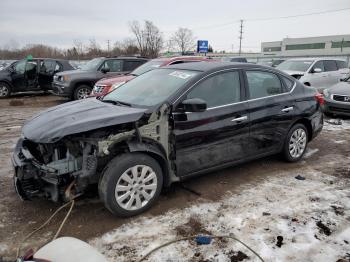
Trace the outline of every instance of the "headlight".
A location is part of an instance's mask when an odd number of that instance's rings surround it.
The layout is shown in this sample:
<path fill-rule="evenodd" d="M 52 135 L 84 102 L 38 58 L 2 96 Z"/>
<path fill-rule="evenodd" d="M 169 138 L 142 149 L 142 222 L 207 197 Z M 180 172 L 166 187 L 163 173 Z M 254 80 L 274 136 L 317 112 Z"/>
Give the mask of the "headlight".
<path fill-rule="evenodd" d="M 63 81 L 66 82 L 70 81 L 68 80 L 70 79 L 68 75 L 64 75 L 63 77 Z"/>
<path fill-rule="evenodd" d="M 111 91 L 114 90 L 119 87 L 125 83 L 125 81 L 123 82 L 119 82 L 112 85 L 111 90 Z"/>
<path fill-rule="evenodd" d="M 325 97 L 329 97 L 330 95 L 329 91 L 327 90 L 329 89 L 325 89 L 323 90 L 323 94 Z"/>

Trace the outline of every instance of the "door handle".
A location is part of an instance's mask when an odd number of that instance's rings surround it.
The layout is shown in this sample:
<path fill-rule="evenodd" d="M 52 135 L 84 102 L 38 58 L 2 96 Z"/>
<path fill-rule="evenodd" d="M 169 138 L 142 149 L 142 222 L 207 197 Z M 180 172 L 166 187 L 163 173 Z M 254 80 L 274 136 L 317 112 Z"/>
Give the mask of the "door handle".
<path fill-rule="evenodd" d="M 246 116 L 241 116 L 243 117 L 238 117 L 231 120 L 233 122 L 239 122 L 247 120 L 249 118 Z"/>
<path fill-rule="evenodd" d="M 291 107 L 287 107 L 281 110 L 283 112 L 288 112 L 293 110 L 295 108 Z"/>

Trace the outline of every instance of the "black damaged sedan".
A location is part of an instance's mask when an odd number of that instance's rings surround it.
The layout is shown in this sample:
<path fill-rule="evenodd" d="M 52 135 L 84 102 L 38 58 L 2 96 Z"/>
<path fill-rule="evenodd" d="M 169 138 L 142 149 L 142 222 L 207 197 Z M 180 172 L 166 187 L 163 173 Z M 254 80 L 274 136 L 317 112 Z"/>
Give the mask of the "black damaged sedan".
<path fill-rule="evenodd" d="M 192 176 L 273 154 L 281 153 L 287 161 L 294 162 L 300 160 L 305 152 L 308 143 L 321 131 L 323 124 L 323 117 L 321 109 L 322 98 L 314 88 L 304 86 L 295 79 L 278 70 L 252 64 L 228 63 L 210 62 L 212 63 L 189 63 L 160 68 L 146 73 L 121 86 L 101 100 L 91 98 L 54 107 L 34 117 L 24 125 L 12 159 L 15 170 L 14 180 L 17 191 L 22 198 L 47 197 L 54 201 L 68 201 L 72 196 L 83 193 L 92 184 L 98 185 L 100 198 L 111 212 L 120 216 L 130 216 L 138 214 L 150 207 L 157 199 L 163 187 Z"/>

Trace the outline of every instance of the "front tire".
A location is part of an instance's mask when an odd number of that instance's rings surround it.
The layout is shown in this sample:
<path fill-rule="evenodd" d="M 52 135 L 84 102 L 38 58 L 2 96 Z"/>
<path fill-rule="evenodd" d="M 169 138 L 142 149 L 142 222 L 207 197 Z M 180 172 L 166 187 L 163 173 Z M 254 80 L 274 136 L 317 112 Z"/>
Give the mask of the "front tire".
<path fill-rule="evenodd" d="M 104 203 L 107 209 L 117 216 L 124 217 L 134 216 L 143 212 L 152 206 L 159 196 L 163 183 L 163 176 L 161 167 L 156 160 L 146 154 L 138 153 L 127 153 L 116 157 L 109 162 L 102 175 L 99 185 L 99 192 L 100 198 Z"/>
<path fill-rule="evenodd" d="M 90 86 L 86 85 L 79 85 L 75 90 L 73 95 L 73 99 L 75 100 L 79 100 L 84 99 L 88 97 L 92 91 L 92 88 Z"/>
<path fill-rule="evenodd" d="M 1 82 L 0 83 L 0 98 L 5 98 L 9 97 L 11 93 L 11 89 L 9 85 L 7 83 Z"/>
<path fill-rule="evenodd" d="M 300 160 L 306 151 L 308 140 L 308 132 L 306 127 L 302 124 L 296 124 L 289 131 L 284 144 L 283 153 L 285 160 L 289 162 L 296 162 Z"/>

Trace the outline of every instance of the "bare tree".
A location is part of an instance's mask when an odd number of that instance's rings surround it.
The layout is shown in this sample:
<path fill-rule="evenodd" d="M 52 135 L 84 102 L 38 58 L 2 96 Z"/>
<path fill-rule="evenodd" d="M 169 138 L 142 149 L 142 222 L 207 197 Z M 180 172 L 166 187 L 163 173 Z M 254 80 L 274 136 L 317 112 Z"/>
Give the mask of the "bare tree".
<path fill-rule="evenodd" d="M 195 38 L 192 31 L 190 29 L 186 28 L 182 28 L 180 27 L 174 34 L 172 37 L 172 39 L 175 44 L 179 50 L 183 55 L 186 51 L 190 51 L 195 48 Z"/>
<path fill-rule="evenodd" d="M 73 48 L 75 48 L 77 55 L 77 59 L 79 60 L 83 57 L 84 53 L 84 49 L 83 42 L 77 39 L 73 40 Z"/>
<path fill-rule="evenodd" d="M 130 30 L 134 35 L 137 46 L 141 55 L 147 57 L 154 58 L 158 56 L 161 49 L 163 45 L 163 38 L 162 34 L 158 28 L 151 21 L 145 20 L 143 28 L 138 21 L 134 21 L 130 23 Z"/>

